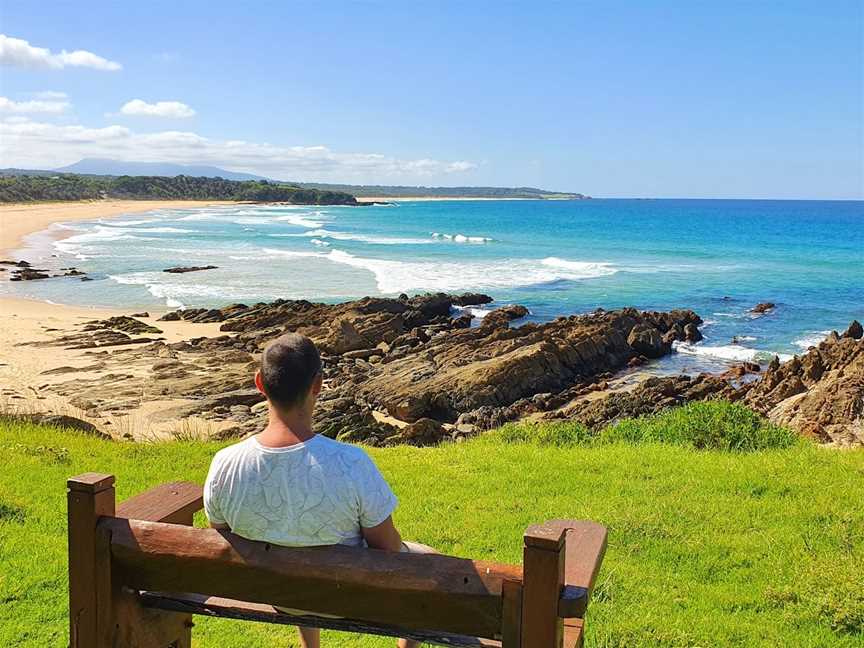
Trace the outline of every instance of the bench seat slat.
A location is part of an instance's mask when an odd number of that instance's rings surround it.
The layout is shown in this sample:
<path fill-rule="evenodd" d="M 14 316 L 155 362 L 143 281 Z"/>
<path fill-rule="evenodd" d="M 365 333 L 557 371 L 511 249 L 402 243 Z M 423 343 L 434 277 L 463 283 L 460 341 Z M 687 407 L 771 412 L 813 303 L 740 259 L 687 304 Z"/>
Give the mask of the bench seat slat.
<path fill-rule="evenodd" d="M 386 625 L 371 624 L 357 620 L 290 614 L 279 610 L 270 605 L 253 603 L 223 598 L 191 594 L 173 594 L 143 591 L 139 595 L 140 601 L 145 607 L 207 616 L 287 625 L 313 627 L 324 629 L 392 637 L 401 637 L 435 645 L 468 648 L 501 648 L 501 642 L 492 640 L 440 632 L 425 632 Z"/>
<path fill-rule="evenodd" d="M 123 502 L 117 508 L 116 517 L 154 522 L 179 524 L 190 523 L 195 512 L 203 508 L 203 489 L 201 485 L 189 482 L 172 482 L 157 486 Z"/>

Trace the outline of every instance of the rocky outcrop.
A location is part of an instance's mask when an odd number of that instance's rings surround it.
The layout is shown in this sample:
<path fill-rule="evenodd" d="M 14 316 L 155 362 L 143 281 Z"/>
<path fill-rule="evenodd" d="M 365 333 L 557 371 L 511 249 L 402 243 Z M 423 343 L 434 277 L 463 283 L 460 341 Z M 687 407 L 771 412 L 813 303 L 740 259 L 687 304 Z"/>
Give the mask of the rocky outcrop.
<path fill-rule="evenodd" d="M 753 409 L 766 415 L 774 422 L 788 426 L 803 434 L 821 441 L 844 445 L 864 445 L 864 332 L 859 322 L 854 321 L 842 336 L 834 332 L 816 347 L 811 348 L 807 353 L 782 364 L 773 363 L 765 373 L 762 379 L 748 390 L 744 402 Z"/>
<path fill-rule="evenodd" d="M 725 379 L 707 374 L 694 376 L 649 377 L 631 390 L 611 391 L 602 398 L 577 400 L 562 409 L 546 414 L 545 419 L 566 419 L 579 422 L 593 430 L 597 430 L 621 420 L 657 413 L 667 408 L 685 404 L 689 402 L 714 398 L 724 398 L 730 400 L 738 400 L 742 395 Z"/>
<path fill-rule="evenodd" d="M 776 304 L 769 302 L 762 302 L 753 307 L 750 312 L 754 314 L 764 314 L 772 310 L 776 307 Z"/>
<path fill-rule="evenodd" d="M 543 417 L 575 420 L 595 429 L 625 418 L 655 413 L 665 408 L 696 400 L 718 398 L 741 402 L 779 425 L 783 425 L 820 442 L 841 446 L 864 445 L 864 330 L 855 320 L 841 336 L 835 332 L 805 354 L 782 363 L 775 357 L 760 378 L 751 381 L 741 380 L 760 371 L 760 367 L 752 363 L 745 363 L 719 376 L 705 375 L 649 378 L 633 389 L 612 391 L 600 398 L 584 398 L 585 394 L 578 394 L 574 400 Z"/>
<path fill-rule="evenodd" d="M 29 267 L 21 267 L 20 269 L 14 270 L 12 272 L 9 280 L 14 282 L 21 281 L 40 280 L 49 278 L 48 270 Z"/>
<path fill-rule="evenodd" d="M 213 269 L 217 269 L 217 266 L 211 265 L 204 266 L 183 266 L 167 268 L 162 271 L 166 273 L 179 274 Z"/>
<path fill-rule="evenodd" d="M 260 429 L 266 414 L 251 382 L 263 345 L 284 332 L 296 331 L 312 337 L 322 352 L 326 388 L 316 414 L 316 428 L 330 436 L 382 445 L 393 443 L 427 444 L 445 438 L 459 438 L 525 415 L 559 407 L 578 394 L 599 390 L 613 373 L 644 353 L 632 332 L 638 328 L 638 339 L 661 340 L 653 354 L 669 352 L 672 340 L 686 340 L 685 329 L 702 323 L 693 311 L 645 312 L 630 309 L 559 318 L 552 322 L 514 326 L 510 323 L 528 314 L 524 307 L 509 304 L 488 313 L 477 326 L 470 326 L 473 315 L 454 307 L 492 302 L 488 296 L 429 294 L 395 299 L 371 297 L 336 305 L 284 300 L 253 305 L 235 304 L 222 309 L 191 309 L 170 313 L 161 319 L 220 323 L 223 335 L 170 344 L 129 336 L 149 325 L 131 318 L 112 318 L 56 340 L 55 344 L 91 349 L 108 373 L 52 385 L 51 389 L 71 398 L 89 414 L 123 413 L 151 398 L 178 401 L 164 416 L 194 416 L 233 423 L 231 435 Z M 109 345 L 117 347 L 110 353 L 97 349 Z"/>
<path fill-rule="evenodd" d="M 49 274 L 49 269 L 34 268 L 31 263 L 24 260 L 17 261 L 1 260 L 0 266 L 12 266 L 13 268 L 9 277 L 9 281 L 17 282 L 21 281 L 40 280 L 59 277 L 80 277 L 82 281 L 89 280 L 85 272 L 81 271 L 74 267 L 61 268 L 58 274 Z M 0 268 L 0 271 L 5 271 L 7 268 Z"/>
<path fill-rule="evenodd" d="M 122 316 L 118 316 L 109 318 L 105 320 L 94 320 L 86 323 L 83 329 L 85 331 L 112 330 L 135 334 L 146 334 L 153 333 L 158 334 L 163 332 L 159 329 L 140 321 L 132 317 Z"/>

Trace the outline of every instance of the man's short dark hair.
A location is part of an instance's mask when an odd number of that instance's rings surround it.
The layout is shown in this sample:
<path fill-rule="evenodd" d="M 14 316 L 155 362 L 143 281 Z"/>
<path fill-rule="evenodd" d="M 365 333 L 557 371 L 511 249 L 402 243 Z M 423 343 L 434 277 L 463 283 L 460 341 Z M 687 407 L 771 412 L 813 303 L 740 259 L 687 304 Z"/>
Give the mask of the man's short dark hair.
<path fill-rule="evenodd" d="M 290 408 L 300 404 L 306 397 L 317 376 L 321 373 L 322 365 L 318 350 L 310 339 L 297 333 L 287 333 L 272 341 L 263 352 L 260 372 L 264 391 L 269 400 L 276 405 L 286 408 Z"/>

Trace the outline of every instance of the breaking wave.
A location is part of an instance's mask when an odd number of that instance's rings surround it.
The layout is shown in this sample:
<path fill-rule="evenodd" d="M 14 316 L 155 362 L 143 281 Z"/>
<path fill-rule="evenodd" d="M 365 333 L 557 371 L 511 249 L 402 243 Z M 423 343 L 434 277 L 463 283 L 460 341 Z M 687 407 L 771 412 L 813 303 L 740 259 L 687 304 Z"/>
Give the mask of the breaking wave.
<path fill-rule="evenodd" d="M 673 347 L 676 352 L 689 355 L 710 357 L 728 361 L 745 362 L 758 362 L 762 363 L 769 362 L 776 354 L 782 362 L 793 358 L 790 354 L 754 349 L 740 345 L 732 345 L 712 346 L 682 342 L 674 342 Z"/>

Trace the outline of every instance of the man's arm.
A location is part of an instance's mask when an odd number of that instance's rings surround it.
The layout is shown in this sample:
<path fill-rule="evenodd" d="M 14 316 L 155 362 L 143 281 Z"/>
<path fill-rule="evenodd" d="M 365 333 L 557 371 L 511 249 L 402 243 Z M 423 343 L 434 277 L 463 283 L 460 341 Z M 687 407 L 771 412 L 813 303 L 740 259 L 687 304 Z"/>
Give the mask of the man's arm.
<path fill-rule="evenodd" d="M 400 552 L 403 547 L 401 537 L 392 520 L 392 516 L 388 516 L 383 522 L 374 527 L 368 528 L 361 527 L 362 534 L 367 544 L 370 548 L 394 552 Z"/>

